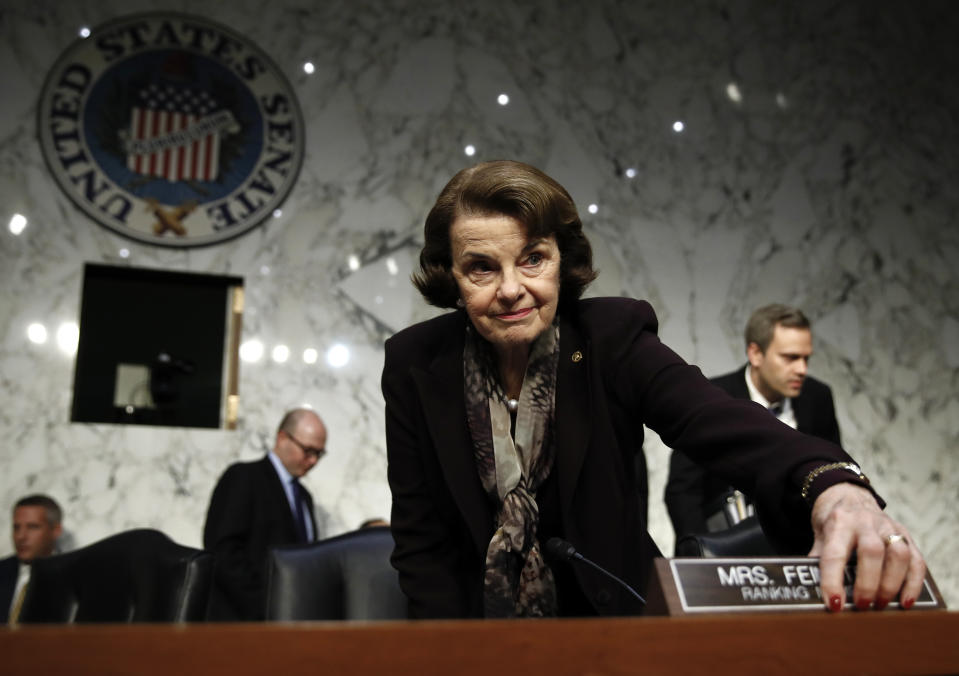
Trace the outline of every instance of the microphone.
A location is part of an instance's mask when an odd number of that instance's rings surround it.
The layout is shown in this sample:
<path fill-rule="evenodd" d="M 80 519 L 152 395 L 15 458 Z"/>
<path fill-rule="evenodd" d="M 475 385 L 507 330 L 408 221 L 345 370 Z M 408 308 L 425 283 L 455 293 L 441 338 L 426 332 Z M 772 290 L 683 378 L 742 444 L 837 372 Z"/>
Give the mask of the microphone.
<path fill-rule="evenodd" d="M 646 600 L 627 583 L 609 571 L 577 552 L 574 546 L 567 541 L 557 537 L 549 538 L 546 544 L 546 549 L 549 554 L 560 560 L 569 562 L 576 561 L 585 563 L 601 573 L 615 581 L 624 588 L 644 605 L 646 605 Z"/>

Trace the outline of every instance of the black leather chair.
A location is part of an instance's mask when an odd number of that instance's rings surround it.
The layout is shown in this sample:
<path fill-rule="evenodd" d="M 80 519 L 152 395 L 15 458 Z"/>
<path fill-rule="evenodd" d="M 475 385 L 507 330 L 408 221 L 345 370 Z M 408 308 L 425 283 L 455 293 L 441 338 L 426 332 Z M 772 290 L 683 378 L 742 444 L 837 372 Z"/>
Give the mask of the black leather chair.
<path fill-rule="evenodd" d="M 400 589 L 397 574 L 388 561 L 394 545 L 389 526 L 361 529 L 309 544 L 274 548 L 269 552 L 266 620 L 375 620 L 408 618 L 407 601 Z"/>
<path fill-rule="evenodd" d="M 19 619 L 20 623 L 165 622 L 198 621 L 204 618 L 212 576 L 212 554 L 177 544 L 160 531 L 149 529 L 137 529 L 120 533 L 74 551 L 36 560 L 31 566 L 31 577 Z"/>
<path fill-rule="evenodd" d="M 727 529 L 720 531 L 682 536 L 676 541 L 675 552 L 676 556 L 708 557 L 771 556 L 778 554 L 761 529 L 758 519 L 754 516 L 746 519 Z"/>

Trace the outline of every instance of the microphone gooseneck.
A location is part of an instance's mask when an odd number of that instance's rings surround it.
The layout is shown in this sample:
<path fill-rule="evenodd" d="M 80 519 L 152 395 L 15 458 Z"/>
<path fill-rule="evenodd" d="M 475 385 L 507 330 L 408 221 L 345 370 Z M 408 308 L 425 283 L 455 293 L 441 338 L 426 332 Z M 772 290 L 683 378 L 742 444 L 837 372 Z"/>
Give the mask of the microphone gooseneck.
<path fill-rule="evenodd" d="M 627 583 L 606 569 L 580 554 L 571 543 L 562 539 L 557 537 L 553 537 L 548 540 L 546 544 L 546 549 L 548 553 L 559 560 L 568 561 L 576 561 L 584 563 L 613 580 L 619 584 L 644 605 L 646 605 L 646 600 Z"/>

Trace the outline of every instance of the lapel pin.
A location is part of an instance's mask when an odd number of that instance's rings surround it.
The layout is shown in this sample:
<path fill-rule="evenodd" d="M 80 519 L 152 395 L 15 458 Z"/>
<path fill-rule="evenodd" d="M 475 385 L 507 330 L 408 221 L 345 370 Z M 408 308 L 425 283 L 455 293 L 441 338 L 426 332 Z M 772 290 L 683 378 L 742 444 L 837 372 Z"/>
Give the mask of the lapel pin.
<path fill-rule="evenodd" d="M 576 363 L 580 362 L 583 358 L 583 353 L 577 350 L 573 354 L 572 352 L 571 358 L 574 363 Z"/>

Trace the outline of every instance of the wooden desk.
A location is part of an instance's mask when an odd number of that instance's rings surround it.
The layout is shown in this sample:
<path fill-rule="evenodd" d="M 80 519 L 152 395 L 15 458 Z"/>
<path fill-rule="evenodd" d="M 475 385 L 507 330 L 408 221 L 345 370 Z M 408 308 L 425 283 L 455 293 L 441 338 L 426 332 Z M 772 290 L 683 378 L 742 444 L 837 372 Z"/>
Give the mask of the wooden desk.
<path fill-rule="evenodd" d="M 733 673 L 742 674 L 959 674 L 959 613 L 941 611 L 879 612 L 725 615 L 699 617 L 550 620 L 350 623 L 30 626 L 0 630 L 0 673 L 15 675 L 79 674 L 184 676 L 192 674 L 236 676 L 240 674 L 424 674 L 496 676 L 513 673 L 528 675 Z"/>

